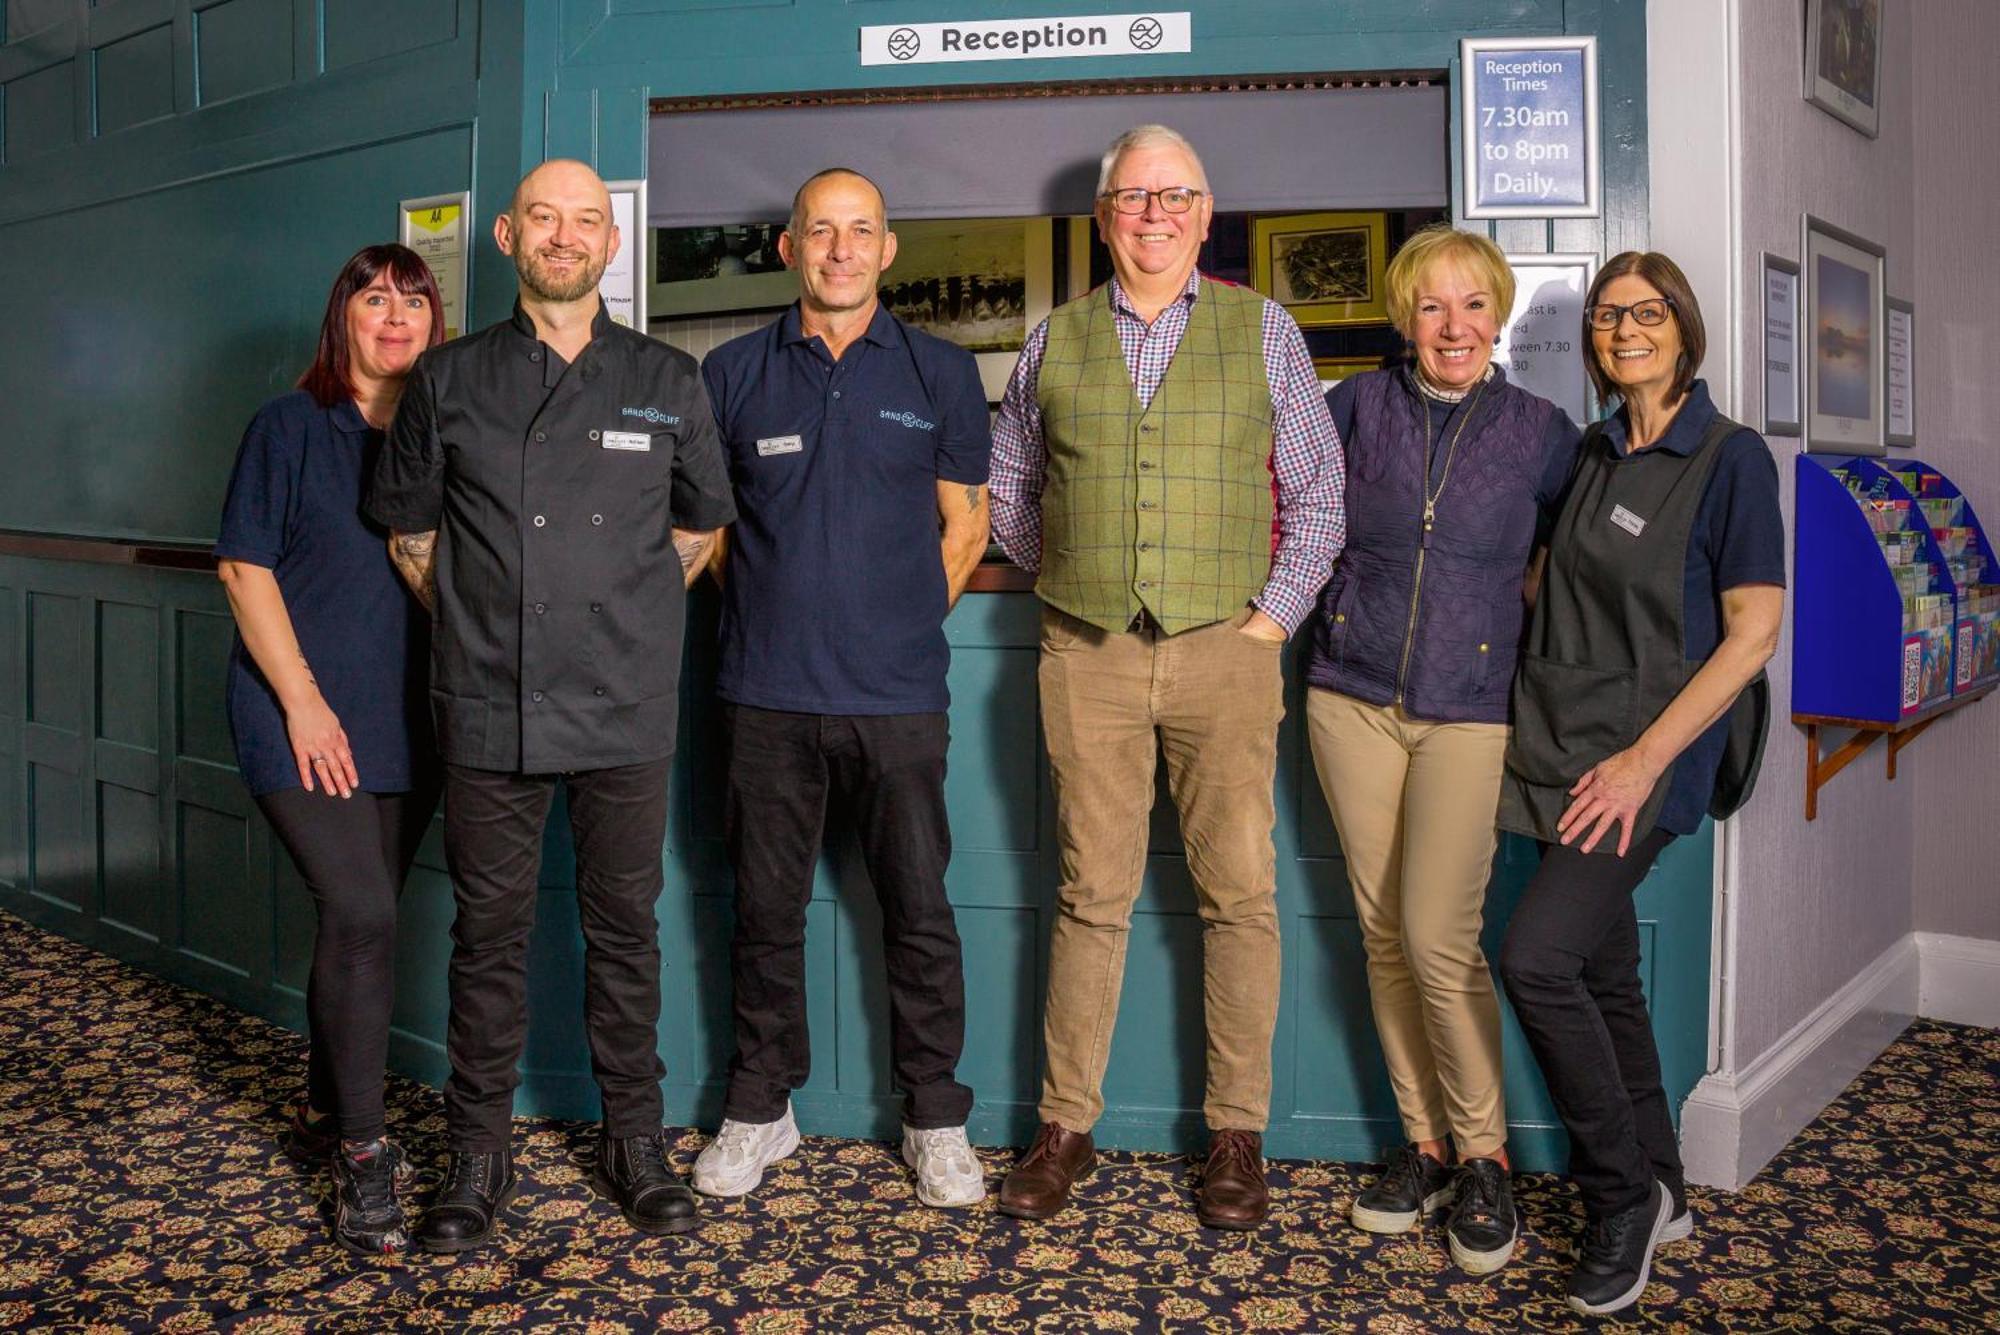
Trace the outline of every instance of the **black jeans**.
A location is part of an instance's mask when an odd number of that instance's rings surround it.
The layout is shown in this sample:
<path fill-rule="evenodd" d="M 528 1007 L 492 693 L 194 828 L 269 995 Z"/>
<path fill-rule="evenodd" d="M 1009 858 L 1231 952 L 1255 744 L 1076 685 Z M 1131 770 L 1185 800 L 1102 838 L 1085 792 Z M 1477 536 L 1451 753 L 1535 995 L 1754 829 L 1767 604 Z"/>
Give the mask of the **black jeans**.
<path fill-rule="evenodd" d="M 1570 1171 L 1592 1220 L 1643 1204 L 1656 1177 L 1681 1199 L 1684 1175 L 1639 972 L 1640 944 L 1632 893 L 1674 835 L 1656 830 L 1634 844 L 1624 858 L 1550 844 L 1509 924 L 1499 959 L 1501 979 L 1571 1140 Z"/>
<path fill-rule="evenodd" d="M 369 1141 L 385 1134 L 384 1079 L 393 997 L 397 899 L 438 801 L 435 783 L 410 792 L 377 794 L 356 791 L 348 800 L 322 791 L 284 790 L 257 797 L 257 805 L 292 858 L 314 901 L 318 921 L 307 988 L 309 1048 L 307 1096 L 312 1109 L 335 1113 L 343 1139 Z"/>
<path fill-rule="evenodd" d="M 734 1048 L 723 1115 L 741 1122 L 765 1123 L 782 1117 L 788 1097 L 810 1074 L 804 943 L 807 910 L 830 794 L 851 810 L 866 867 L 884 916 L 893 1074 L 905 1097 L 904 1122 L 921 1130 L 963 1125 L 972 1106 L 973 1092 L 954 1078 L 965 1031 L 961 945 L 943 883 L 951 842 L 943 794 L 948 735 L 946 715 L 822 716 L 724 705 L 727 746 L 724 833 L 736 876 L 736 912 L 732 953 Z"/>
<path fill-rule="evenodd" d="M 656 1132 L 661 1124 L 663 1064 L 657 1052 L 661 960 L 654 907 L 663 885 L 662 865 L 670 760 L 556 775 L 526 774 L 447 765 L 445 785 L 445 843 L 457 901 L 449 979 L 450 1009 L 446 1051 L 452 1068 L 443 1095 L 452 1148 L 492 1152 L 509 1147 L 512 1101 L 527 1032 L 527 952 L 536 914 L 542 836 L 558 778 L 566 783 L 576 862 L 576 889 L 585 948 L 584 1020 L 607 1133 L 618 1139 Z"/>

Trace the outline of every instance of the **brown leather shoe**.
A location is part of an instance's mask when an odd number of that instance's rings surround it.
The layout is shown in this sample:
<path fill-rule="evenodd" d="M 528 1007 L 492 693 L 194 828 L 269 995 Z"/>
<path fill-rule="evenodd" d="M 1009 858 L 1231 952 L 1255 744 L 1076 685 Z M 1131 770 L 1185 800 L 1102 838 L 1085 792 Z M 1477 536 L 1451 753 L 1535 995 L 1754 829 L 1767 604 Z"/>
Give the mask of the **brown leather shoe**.
<path fill-rule="evenodd" d="M 1269 1195 L 1261 1152 L 1261 1133 L 1226 1129 L 1213 1132 L 1196 1197 L 1198 1220 L 1207 1227 L 1232 1230 L 1254 1230 L 1264 1222 L 1269 1210 Z"/>
<path fill-rule="evenodd" d="M 996 1207 L 1001 1213 L 1021 1219 L 1045 1220 L 1059 1213 L 1067 1203 L 1072 1186 L 1096 1168 L 1094 1141 L 1089 1133 L 1072 1133 L 1056 1122 L 1043 1123 L 1032 1144 L 1003 1179 Z"/>

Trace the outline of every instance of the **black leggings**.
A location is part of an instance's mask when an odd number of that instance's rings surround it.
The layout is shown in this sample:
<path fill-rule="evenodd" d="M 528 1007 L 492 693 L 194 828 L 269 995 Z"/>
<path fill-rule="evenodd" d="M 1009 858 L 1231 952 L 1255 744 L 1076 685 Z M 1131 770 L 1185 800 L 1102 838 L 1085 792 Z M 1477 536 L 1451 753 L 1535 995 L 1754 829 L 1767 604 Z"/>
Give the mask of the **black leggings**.
<path fill-rule="evenodd" d="M 295 788 L 259 796 L 256 802 L 298 868 L 315 903 L 318 923 L 307 993 L 309 1048 L 307 1099 L 315 1110 L 335 1112 L 343 1139 L 372 1140 L 385 1134 L 384 1081 L 393 993 L 397 898 L 438 802 L 435 785 L 408 792 L 377 794 L 356 791 L 349 799 Z"/>
<path fill-rule="evenodd" d="M 1661 1078 L 1658 1053 L 1641 984 L 1640 943 L 1632 894 L 1674 835 L 1656 830 L 1634 844 L 1625 858 L 1550 845 L 1511 919 L 1498 962 L 1504 986 L 1570 1138 L 1570 1173 L 1593 1220 L 1643 1204 L 1656 1177 L 1679 1199 L 1684 1189 L 1684 1172 Z"/>

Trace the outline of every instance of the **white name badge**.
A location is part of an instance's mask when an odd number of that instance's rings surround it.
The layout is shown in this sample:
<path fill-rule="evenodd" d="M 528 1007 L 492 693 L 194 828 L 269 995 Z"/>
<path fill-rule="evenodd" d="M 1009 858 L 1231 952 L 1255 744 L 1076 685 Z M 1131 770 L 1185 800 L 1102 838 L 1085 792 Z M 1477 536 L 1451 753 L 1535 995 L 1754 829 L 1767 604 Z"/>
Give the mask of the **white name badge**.
<path fill-rule="evenodd" d="M 802 452 L 803 447 L 802 437 L 796 434 L 757 439 L 756 446 L 759 457 L 765 457 Z"/>
<path fill-rule="evenodd" d="M 602 431 L 601 438 L 602 447 L 606 449 L 647 452 L 651 449 L 650 434 L 612 431 Z"/>
<path fill-rule="evenodd" d="M 1616 505 L 1610 517 L 1611 522 L 1627 531 L 1634 536 L 1640 536 L 1648 522 L 1627 509 L 1622 505 Z"/>

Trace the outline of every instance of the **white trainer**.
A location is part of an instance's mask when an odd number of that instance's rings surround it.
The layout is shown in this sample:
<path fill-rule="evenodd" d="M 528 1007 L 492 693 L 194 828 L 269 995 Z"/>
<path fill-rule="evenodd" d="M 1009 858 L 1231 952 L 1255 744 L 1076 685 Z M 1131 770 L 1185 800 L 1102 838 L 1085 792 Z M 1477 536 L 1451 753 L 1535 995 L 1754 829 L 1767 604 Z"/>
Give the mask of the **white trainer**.
<path fill-rule="evenodd" d="M 916 1172 L 918 1198 L 923 1204 L 936 1208 L 962 1207 L 978 1203 L 986 1194 L 983 1171 L 962 1126 L 924 1130 L 907 1126 L 903 1128 L 902 1159 Z"/>
<path fill-rule="evenodd" d="M 774 1122 L 754 1124 L 725 1119 L 713 1141 L 696 1157 L 691 1181 L 695 1190 L 709 1197 L 740 1197 L 754 1190 L 760 1184 L 766 1167 L 792 1154 L 799 1147 L 800 1137 L 789 1102 L 783 1116 Z"/>

